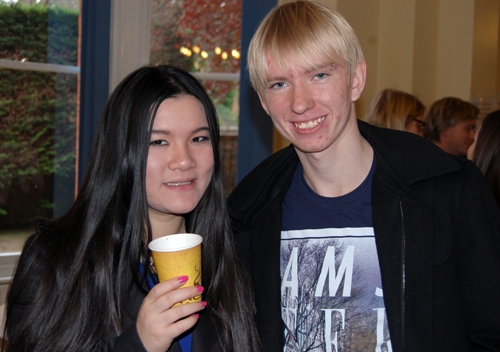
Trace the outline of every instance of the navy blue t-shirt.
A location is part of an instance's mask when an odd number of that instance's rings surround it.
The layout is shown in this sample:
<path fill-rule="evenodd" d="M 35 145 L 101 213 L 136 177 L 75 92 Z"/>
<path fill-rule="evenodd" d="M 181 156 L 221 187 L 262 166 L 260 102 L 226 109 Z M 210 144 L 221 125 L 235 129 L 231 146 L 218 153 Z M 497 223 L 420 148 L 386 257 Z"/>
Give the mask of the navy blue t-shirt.
<path fill-rule="evenodd" d="M 287 192 L 282 208 L 283 216 L 281 239 L 282 316 L 285 328 L 285 344 L 284 351 L 299 351 L 310 350 L 327 351 L 370 350 L 378 352 L 392 351 L 386 319 L 378 258 L 372 222 L 371 203 L 371 187 L 375 166 L 375 159 L 369 174 L 359 187 L 347 194 L 340 197 L 323 197 L 315 193 L 306 182 L 303 176 L 303 170 L 299 162 L 290 188 Z"/>

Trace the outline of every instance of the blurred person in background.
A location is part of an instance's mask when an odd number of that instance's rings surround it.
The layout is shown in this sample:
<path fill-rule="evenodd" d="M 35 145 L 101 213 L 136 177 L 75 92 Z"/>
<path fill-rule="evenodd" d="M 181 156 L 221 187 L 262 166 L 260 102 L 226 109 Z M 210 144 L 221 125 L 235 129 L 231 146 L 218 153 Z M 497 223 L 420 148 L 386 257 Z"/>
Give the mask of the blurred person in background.
<path fill-rule="evenodd" d="M 500 207 L 500 110 L 496 110 L 485 117 L 478 131 L 475 143 L 470 149 L 468 155 L 472 157 L 472 160 L 478 167 L 485 176 L 499 207 Z"/>
<path fill-rule="evenodd" d="M 424 136 L 438 146 L 447 153 L 458 156 L 466 157 L 469 147 L 473 144 L 477 119 L 479 114 L 479 108 L 470 103 L 454 97 L 445 97 L 433 103 L 429 108 L 426 115 L 424 130 Z"/>
<path fill-rule="evenodd" d="M 419 135 L 423 137 L 425 105 L 415 96 L 402 91 L 391 89 L 384 89 L 377 94 L 371 103 L 370 108 L 365 118 L 368 123 L 381 127 L 410 132 Z"/>

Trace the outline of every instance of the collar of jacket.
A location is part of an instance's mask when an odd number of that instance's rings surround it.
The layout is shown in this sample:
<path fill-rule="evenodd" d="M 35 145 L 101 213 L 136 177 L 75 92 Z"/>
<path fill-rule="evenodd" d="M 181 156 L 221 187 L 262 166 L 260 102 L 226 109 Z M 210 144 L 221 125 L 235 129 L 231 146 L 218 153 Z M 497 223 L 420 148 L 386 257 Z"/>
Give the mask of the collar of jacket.
<path fill-rule="evenodd" d="M 432 143 L 419 136 L 404 132 L 379 128 L 358 120 L 359 131 L 374 149 L 377 160 L 377 165 L 384 165 L 376 168 L 376 176 L 380 182 L 395 192 L 403 192 L 419 182 L 460 170 L 460 165 L 452 156 L 447 154 Z M 243 223 L 251 221 L 264 209 L 260 206 L 253 207 L 257 204 L 265 204 L 284 197 L 293 177 L 293 173 L 299 160 L 293 145 L 289 146 L 275 153 L 255 167 L 241 182 L 228 199 L 228 205 L 233 219 Z M 245 199 L 244 205 L 238 199 Z"/>
<path fill-rule="evenodd" d="M 398 188 L 406 189 L 414 185 L 419 182 L 441 176 L 449 173 L 459 171 L 460 165 L 454 157 L 448 154 L 432 143 L 421 137 L 410 133 L 381 128 L 373 126 L 365 122 L 358 120 L 358 124 L 360 132 L 364 138 L 368 141 L 374 150 L 377 160 L 378 165 L 380 160 L 384 164 L 384 168 L 379 168 L 375 171 L 381 176 L 379 180 L 389 186 L 392 182 L 396 183 Z"/>
<path fill-rule="evenodd" d="M 244 178 L 239 183 L 228 198 L 227 203 L 233 220 L 242 223 L 251 223 L 254 218 L 258 217 L 260 212 L 265 211 L 261 204 L 267 204 L 281 201 L 289 187 L 293 177 L 293 171 L 296 167 L 299 160 L 294 148 L 290 145 L 267 158 L 257 166 Z"/>

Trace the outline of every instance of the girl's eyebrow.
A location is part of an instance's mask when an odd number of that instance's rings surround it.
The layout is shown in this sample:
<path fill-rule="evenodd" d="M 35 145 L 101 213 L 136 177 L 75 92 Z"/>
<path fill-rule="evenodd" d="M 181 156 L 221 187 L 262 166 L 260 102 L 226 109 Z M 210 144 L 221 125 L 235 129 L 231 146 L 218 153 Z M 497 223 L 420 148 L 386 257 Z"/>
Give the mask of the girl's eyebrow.
<path fill-rule="evenodd" d="M 161 130 L 153 129 L 151 133 L 154 134 L 162 134 L 169 135 L 172 133 L 168 130 Z M 201 126 L 203 127 L 199 127 L 193 130 L 192 133 L 196 133 L 204 131 L 209 131 L 209 127 L 207 126 Z"/>
<path fill-rule="evenodd" d="M 200 127 L 194 130 L 193 133 L 195 133 L 205 131 L 209 131 L 209 127 L 207 126 L 202 126 L 204 127 Z"/>
<path fill-rule="evenodd" d="M 169 135 L 170 133 L 170 131 L 164 130 L 152 130 L 152 132 L 150 133 L 155 134 L 165 134 Z"/>

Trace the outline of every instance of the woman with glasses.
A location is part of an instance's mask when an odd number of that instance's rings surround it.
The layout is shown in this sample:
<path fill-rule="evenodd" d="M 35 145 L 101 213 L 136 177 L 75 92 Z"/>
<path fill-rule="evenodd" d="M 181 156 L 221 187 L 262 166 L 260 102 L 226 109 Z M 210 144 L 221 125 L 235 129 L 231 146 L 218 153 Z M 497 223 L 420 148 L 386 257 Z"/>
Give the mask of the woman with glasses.
<path fill-rule="evenodd" d="M 425 106 L 418 98 L 411 94 L 397 90 L 389 89 L 384 89 L 376 95 L 370 106 L 370 109 L 364 120 L 376 126 L 399 130 L 407 131 L 419 135 L 423 137 L 423 130 L 425 125 L 423 118 L 425 110 Z"/>

